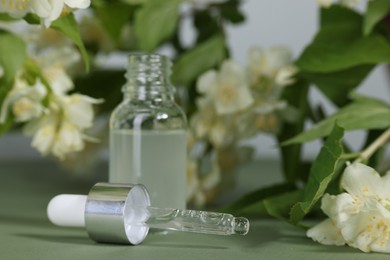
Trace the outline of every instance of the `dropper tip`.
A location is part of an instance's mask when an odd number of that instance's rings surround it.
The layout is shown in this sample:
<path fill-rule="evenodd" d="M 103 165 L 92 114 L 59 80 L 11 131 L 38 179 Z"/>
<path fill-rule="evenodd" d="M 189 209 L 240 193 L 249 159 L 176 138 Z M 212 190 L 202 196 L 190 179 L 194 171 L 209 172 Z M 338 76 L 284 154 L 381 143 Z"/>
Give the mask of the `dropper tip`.
<path fill-rule="evenodd" d="M 250 224 L 248 219 L 244 217 L 238 217 L 234 218 L 234 234 L 245 235 L 249 232 Z"/>

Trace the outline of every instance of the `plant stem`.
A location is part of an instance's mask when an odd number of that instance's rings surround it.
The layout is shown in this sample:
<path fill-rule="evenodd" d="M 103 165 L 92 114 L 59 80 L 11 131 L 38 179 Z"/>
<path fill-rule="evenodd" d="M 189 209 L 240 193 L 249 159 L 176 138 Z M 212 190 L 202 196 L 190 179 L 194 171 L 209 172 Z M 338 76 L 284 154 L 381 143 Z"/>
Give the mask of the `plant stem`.
<path fill-rule="evenodd" d="M 358 163 L 367 160 L 380 148 L 390 140 L 390 128 L 384 132 L 370 145 L 361 153 L 359 158 L 355 160 L 355 163 Z"/>

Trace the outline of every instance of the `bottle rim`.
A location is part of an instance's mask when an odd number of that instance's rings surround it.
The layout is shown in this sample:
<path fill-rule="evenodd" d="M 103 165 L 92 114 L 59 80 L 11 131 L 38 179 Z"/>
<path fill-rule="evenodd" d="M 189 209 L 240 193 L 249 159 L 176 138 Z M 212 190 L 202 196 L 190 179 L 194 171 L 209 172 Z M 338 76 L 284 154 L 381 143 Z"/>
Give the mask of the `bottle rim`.
<path fill-rule="evenodd" d="M 174 94 L 175 90 L 170 81 L 171 68 L 172 64 L 168 57 L 160 54 L 154 53 L 133 52 L 129 54 L 128 59 L 127 71 L 125 75 L 127 82 L 122 88 L 122 92 L 127 93 L 132 93 L 156 95 L 161 93 L 170 94 Z"/>
<path fill-rule="evenodd" d="M 156 69 L 164 67 L 169 69 L 172 65 L 172 63 L 168 57 L 164 55 L 155 53 L 133 52 L 128 55 L 128 69 L 136 69 L 136 66 L 141 69 L 145 69 L 147 68 L 152 69 Z M 139 65 L 144 65 L 142 66 Z"/>

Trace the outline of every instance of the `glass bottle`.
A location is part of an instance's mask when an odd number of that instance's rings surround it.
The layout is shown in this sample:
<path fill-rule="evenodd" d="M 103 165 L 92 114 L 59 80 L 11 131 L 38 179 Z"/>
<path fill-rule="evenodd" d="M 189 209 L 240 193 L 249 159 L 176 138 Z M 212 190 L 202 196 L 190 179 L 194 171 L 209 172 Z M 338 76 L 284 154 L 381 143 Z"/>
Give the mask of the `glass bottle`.
<path fill-rule="evenodd" d="M 126 78 L 127 82 L 123 87 L 124 99 L 113 112 L 110 119 L 110 148 L 109 181 L 113 183 L 141 183 L 148 187 L 151 199 L 152 205 L 158 207 L 185 208 L 186 202 L 186 131 L 187 121 L 184 113 L 174 101 L 175 89 L 170 82 L 171 66 L 170 60 L 164 56 L 156 54 L 134 54 L 129 56 Z"/>

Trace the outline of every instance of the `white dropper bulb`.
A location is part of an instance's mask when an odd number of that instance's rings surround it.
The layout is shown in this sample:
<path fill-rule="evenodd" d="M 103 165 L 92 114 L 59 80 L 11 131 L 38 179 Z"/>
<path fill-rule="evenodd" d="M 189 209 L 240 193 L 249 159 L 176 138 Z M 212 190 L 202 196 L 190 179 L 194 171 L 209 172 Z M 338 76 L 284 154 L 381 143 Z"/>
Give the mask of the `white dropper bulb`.
<path fill-rule="evenodd" d="M 54 197 L 49 203 L 47 209 L 47 214 L 50 221 L 54 224 L 59 226 L 70 227 L 85 227 L 85 208 L 87 200 L 87 196 L 83 195 L 62 194 Z"/>
<path fill-rule="evenodd" d="M 145 210 L 132 210 L 133 205 L 144 208 L 150 205 L 149 195 L 144 185 L 103 183 L 98 183 L 92 187 L 88 195 L 89 196 L 65 194 L 54 197 L 48 204 L 47 212 L 49 220 L 55 225 L 69 227 L 85 227 L 90 238 L 98 242 L 103 242 L 129 244 L 135 245 L 141 243 L 145 238 L 150 228 L 144 223 L 147 218 Z"/>

